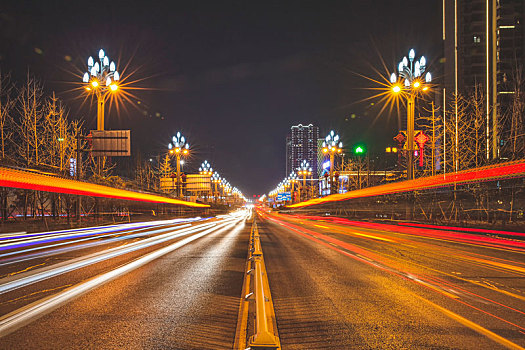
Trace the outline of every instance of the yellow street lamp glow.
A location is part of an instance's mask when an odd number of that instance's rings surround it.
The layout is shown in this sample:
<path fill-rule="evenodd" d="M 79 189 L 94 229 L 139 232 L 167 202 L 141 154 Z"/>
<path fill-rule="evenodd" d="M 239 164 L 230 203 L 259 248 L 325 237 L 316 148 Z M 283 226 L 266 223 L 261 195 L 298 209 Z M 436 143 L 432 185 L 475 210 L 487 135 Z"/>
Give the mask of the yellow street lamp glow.
<path fill-rule="evenodd" d="M 394 93 L 399 93 L 401 91 L 401 87 L 398 85 L 394 85 L 392 89 Z"/>
<path fill-rule="evenodd" d="M 419 81 L 415 81 L 413 84 L 413 87 L 417 89 L 418 88 L 420 87 L 420 82 Z"/>
<path fill-rule="evenodd" d="M 114 84 L 110 84 L 109 86 L 111 90 L 112 91 L 116 91 L 118 89 L 118 85 Z"/>
<path fill-rule="evenodd" d="M 84 88 L 88 91 L 91 91 L 91 88 L 89 87 Z"/>
<path fill-rule="evenodd" d="M 91 85 L 95 88 L 99 86 L 99 84 L 97 80 L 93 80 L 91 83 Z"/>
<path fill-rule="evenodd" d="M 430 88 L 428 86 L 424 86 L 426 87 L 422 87 L 424 88 L 421 90 L 426 91 Z"/>

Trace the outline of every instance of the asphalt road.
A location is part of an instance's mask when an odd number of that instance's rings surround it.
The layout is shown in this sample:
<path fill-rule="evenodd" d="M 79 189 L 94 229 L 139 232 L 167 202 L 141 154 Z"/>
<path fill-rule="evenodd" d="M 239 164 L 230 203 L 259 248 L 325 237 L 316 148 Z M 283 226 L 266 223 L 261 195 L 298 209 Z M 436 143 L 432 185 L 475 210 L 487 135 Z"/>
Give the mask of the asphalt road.
<path fill-rule="evenodd" d="M 337 218 L 280 215 L 261 211 L 257 220 L 280 340 L 283 349 L 476 349 L 519 348 L 525 345 L 525 233 L 468 232 L 443 228 L 358 222 Z M 240 310 L 250 226 L 247 211 L 226 216 L 188 221 L 164 221 L 35 235 L 0 235 L 0 349 L 232 349 L 239 328 Z M 250 311 L 243 329 L 253 335 L 253 303 L 248 301 Z"/>
<path fill-rule="evenodd" d="M 348 349 L 481 349 L 518 348 L 525 346 L 525 242 L 492 235 L 463 233 L 440 229 L 354 222 L 331 218 L 278 215 L 263 212 L 258 222 L 282 349 Z"/>
<path fill-rule="evenodd" d="M 106 236 L 87 241 L 78 242 L 78 237 L 3 250 L 3 255 L 15 252 L 0 259 L 0 290 L 4 289 L 0 296 L 0 349 L 11 349 L 225 349 L 233 346 L 246 259 L 249 228 L 246 224 L 246 212 L 234 217 L 230 216 L 188 223 L 165 223 L 138 229 L 127 229 L 118 233 L 120 239 L 111 241 L 115 236 Z M 56 252 L 57 242 L 64 243 L 65 251 Z M 47 247 L 38 251 L 39 256 L 30 256 L 36 252 L 27 249 Z M 51 273 L 50 277 L 40 279 L 42 272 Z M 86 242 L 99 242 L 85 247 Z"/>

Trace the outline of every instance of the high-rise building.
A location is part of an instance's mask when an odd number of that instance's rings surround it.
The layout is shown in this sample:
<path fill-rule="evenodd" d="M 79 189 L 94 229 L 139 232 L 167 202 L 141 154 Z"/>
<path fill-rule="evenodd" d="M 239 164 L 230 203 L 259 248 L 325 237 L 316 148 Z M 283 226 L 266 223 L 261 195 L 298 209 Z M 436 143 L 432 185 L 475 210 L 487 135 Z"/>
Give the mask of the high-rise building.
<path fill-rule="evenodd" d="M 303 160 L 307 160 L 312 168 L 312 174 L 317 174 L 317 156 L 318 152 L 317 148 L 319 135 L 319 128 L 311 124 L 303 126 L 302 123 L 296 126 L 292 126 L 290 132 L 287 136 L 286 141 L 286 172 L 285 176 L 288 176 L 292 171 L 296 171 Z"/>
<path fill-rule="evenodd" d="M 476 86 L 481 86 L 487 108 L 485 108 L 485 122 L 487 126 L 485 133 L 485 154 L 487 159 L 499 158 L 501 146 L 505 143 L 508 127 L 503 116 L 509 106 L 514 93 L 513 83 L 516 76 L 516 72 L 523 68 L 525 56 L 525 4 L 523 0 L 443 0 L 444 83 L 443 88 L 444 108 L 450 108 L 453 94 L 466 94 Z"/>

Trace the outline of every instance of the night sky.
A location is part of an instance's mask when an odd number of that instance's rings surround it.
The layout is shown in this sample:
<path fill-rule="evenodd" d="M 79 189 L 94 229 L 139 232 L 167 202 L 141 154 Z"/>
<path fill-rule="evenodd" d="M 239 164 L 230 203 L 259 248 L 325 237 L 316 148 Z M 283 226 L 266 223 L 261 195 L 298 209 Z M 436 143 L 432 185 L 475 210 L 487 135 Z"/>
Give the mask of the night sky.
<path fill-rule="evenodd" d="M 441 1 L 218 1 L 133 1 L 19 1 L 2 1 L 0 8 L 0 67 L 3 72 L 10 71 L 17 82 L 22 83 L 28 70 L 43 82 L 47 92 L 55 91 L 68 105 L 71 117 L 83 119 L 87 128 L 96 128 L 96 105 L 82 104 L 78 93 L 74 93 L 90 55 L 95 56 L 101 47 L 116 61 L 124 79 L 137 80 L 134 103 L 127 103 L 124 109 L 106 111 L 106 129 L 131 129 L 134 154 L 148 159 L 164 152 L 172 136 L 180 130 L 192 145 L 192 157 L 184 170 L 194 171 L 204 159 L 248 196 L 269 192 L 285 175 L 285 137 L 291 125 L 312 123 L 319 126 L 323 138 L 332 128 L 340 133 L 345 146 L 364 141 L 373 153 L 380 153 L 391 141 L 398 128 L 398 112 L 378 114 L 380 106 L 364 99 L 375 93 L 368 89 L 377 86 L 356 74 L 379 78 L 374 68 L 386 75 L 382 59 L 391 71 L 412 46 L 418 55 L 424 54 L 437 71 L 441 52 Z"/>

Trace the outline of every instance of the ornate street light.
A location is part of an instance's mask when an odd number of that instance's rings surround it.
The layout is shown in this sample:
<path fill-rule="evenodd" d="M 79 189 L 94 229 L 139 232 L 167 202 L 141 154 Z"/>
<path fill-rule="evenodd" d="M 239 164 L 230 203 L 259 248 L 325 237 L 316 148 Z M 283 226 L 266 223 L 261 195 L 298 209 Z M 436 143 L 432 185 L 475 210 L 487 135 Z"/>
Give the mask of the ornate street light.
<path fill-rule="evenodd" d="M 120 79 L 120 75 L 116 69 L 116 64 L 106 56 L 104 50 L 100 48 L 97 61 L 91 55 L 88 59 L 88 71 L 84 73 L 82 80 L 85 84 L 85 88 L 89 93 L 93 93 L 97 98 L 97 130 L 104 130 L 104 106 L 111 93 L 116 93 L 119 87 L 118 83 Z"/>
<path fill-rule="evenodd" d="M 189 154 L 189 145 L 186 141 L 185 137 L 181 135 L 178 131 L 175 137 L 173 135 L 172 142 L 168 144 L 169 152 L 170 155 L 175 155 L 177 160 L 177 168 L 176 166 L 177 174 L 177 197 L 182 197 L 181 191 L 182 189 L 181 185 L 180 176 L 181 157 Z"/>
<path fill-rule="evenodd" d="M 201 165 L 199 168 L 199 172 L 201 175 L 208 176 L 210 177 L 210 181 L 211 181 L 211 177 L 213 173 L 213 170 L 207 160 L 205 160 Z M 211 188 L 210 186 L 210 190 L 211 192 Z M 206 191 L 204 192 L 208 192 L 210 191 Z"/>
<path fill-rule="evenodd" d="M 290 190 L 291 195 L 291 199 L 292 205 L 294 202 L 294 191 L 295 183 L 298 183 L 298 177 L 296 173 L 295 172 L 291 172 L 287 179 L 289 182 L 291 186 L 291 192 Z"/>
<path fill-rule="evenodd" d="M 420 56 L 419 60 L 415 60 L 415 52 L 412 48 L 409 52 L 408 58 L 405 56 L 398 65 L 398 75 L 392 73 L 389 80 L 392 84 L 392 92 L 396 94 L 401 94 L 407 98 L 407 141 L 408 145 L 407 170 L 407 180 L 414 179 L 413 163 L 414 151 L 413 147 L 414 143 L 414 128 L 415 106 L 415 99 L 424 92 L 428 91 L 432 80 L 431 72 L 426 71 L 426 60 L 424 56 Z"/>
<path fill-rule="evenodd" d="M 214 172 L 211 177 L 211 181 L 214 185 L 214 193 L 215 201 L 216 203 L 219 195 L 218 188 L 218 186 L 221 182 L 221 178 L 218 172 Z"/>
<path fill-rule="evenodd" d="M 302 201 L 302 197 L 306 197 L 306 200 L 308 196 L 308 192 L 306 190 L 306 177 L 311 175 L 312 173 L 312 168 L 311 168 L 309 163 L 305 160 L 303 160 L 300 166 L 297 170 L 297 174 L 303 178 L 303 182 L 302 187 L 300 193 L 300 197 Z"/>
<path fill-rule="evenodd" d="M 213 174 L 213 170 L 207 160 L 205 160 L 201 165 L 199 168 L 199 173 L 202 175 L 209 175 L 211 176 Z"/>
<path fill-rule="evenodd" d="M 334 180 L 333 174 L 335 166 L 334 163 L 335 155 L 341 153 L 343 145 L 341 141 L 339 136 L 332 130 L 326 137 L 322 145 L 323 153 L 328 153 L 330 156 L 330 192 L 331 194 L 335 193 L 335 189 L 333 183 L 333 178 Z"/>

